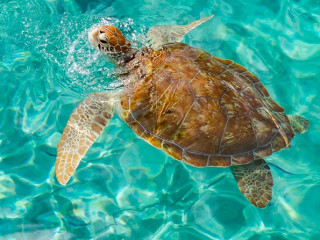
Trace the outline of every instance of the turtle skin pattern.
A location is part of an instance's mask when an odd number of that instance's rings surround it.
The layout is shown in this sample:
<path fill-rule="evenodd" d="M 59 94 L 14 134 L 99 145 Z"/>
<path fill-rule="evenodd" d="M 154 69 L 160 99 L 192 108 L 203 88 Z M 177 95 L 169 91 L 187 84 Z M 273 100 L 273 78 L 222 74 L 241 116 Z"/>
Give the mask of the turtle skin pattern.
<path fill-rule="evenodd" d="M 232 166 L 231 170 L 237 182 L 239 189 L 244 196 L 254 205 L 260 208 L 266 207 L 268 203 L 272 198 L 272 193 L 273 181 L 272 174 L 268 165 L 263 159 L 259 159 L 248 164 L 239 166 Z"/>
<path fill-rule="evenodd" d="M 153 145 L 163 150 L 174 158 L 198 167 L 213 166 L 218 166 L 222 167 L 246 164 L 254 160 L 266 157 L 277 151 L 289 146 L 290 140 L 295 136 L 283 108 L 273 101 L 260 81 L 244 67 L 231 61 L 215 57 L 203 50 L 181 43 L 165 44 L 160 50 L 145 49 L 138 53 L 134 59 L 126 64 L 127 73 L 126 77 L 131 79 L 132 84 L 127 86 L 121 98 L 121 116 L 137 134 Z"/>

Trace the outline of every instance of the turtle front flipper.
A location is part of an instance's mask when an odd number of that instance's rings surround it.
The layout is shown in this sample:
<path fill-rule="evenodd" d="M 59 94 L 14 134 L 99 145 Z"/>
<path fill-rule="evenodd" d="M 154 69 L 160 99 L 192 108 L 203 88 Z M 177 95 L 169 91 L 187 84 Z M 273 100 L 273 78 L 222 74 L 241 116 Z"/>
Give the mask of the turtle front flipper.
<path fill-rule="evenodd" d="M 290 119 L 291 126 L 295 133 L 300 134 L 306 132 L 308 129 L 310 124 L 308 120 L 307 119 L 303 117 L 298 115 L 292 114 L 293 115 L 288 115 L 289 121 Z"/>
<path fill-rule="evenodd" d="M 231 170 L 237 182 L 239 188 L 241 192 L 251 203 L 257 207 L 262 208 L 266 207 L 268 203 L 272 198 L 272 194 L 273 180 L 270 168 L 267 164 L 263 159 L 259 159 L 245 165 L 232 166 Z"/>
<path fill-rule="evenodd" d="M 150 41 L 153 48 L 156 48 L 164 44 L 172 42 L 180 42 L 186 34 L 192 30 L 193 29 L 205 22 L 211 19 L 214 15 L 212 15 L 208 17 L 202 18 L 191 23 L 186 25 L 166 25 L 154 26 L 149 29 L 147 33 L 147 36 Z"/>
<path fill-rule="evenodd" d="M 65 185 L 74 173 L 79 164 L 80 160 L 83 158 L 87 151 L 95 141 L 113 116 L 112 105 L 112 101 L 109 100 L 108 95 L 104 94 L 92 94 L 77 106 L 71 115 L 69 119 L 57 148 L 57 156 L 55 168 L 56 172 L 56 177 L 60 184 Z"/>

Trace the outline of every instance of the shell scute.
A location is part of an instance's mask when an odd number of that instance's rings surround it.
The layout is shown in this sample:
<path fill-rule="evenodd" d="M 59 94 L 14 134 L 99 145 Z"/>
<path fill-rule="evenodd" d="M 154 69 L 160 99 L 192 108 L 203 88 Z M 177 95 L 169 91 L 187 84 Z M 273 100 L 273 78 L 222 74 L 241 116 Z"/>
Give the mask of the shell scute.
<path fill-rule="evenodd" d="M 155 94 L 160 98 L 164 93 L 170 89 L 171 88 L 169 88 L 172 83 L 172 81 L 170 77 L 166 72 L 162 71 L 159 71 L 155 73 L 157 77 L 157 79 L 154 84 L 156 89 Z"/>
<path fill-rule="evenodd" d="M 226 121 L 226 116 L 223 109 L 220 106 L 218 101 L 211 99 L 198 98 L 194 103 L 191 108 L 186 115 L 184 120 L 177 132 L 174 138 L 174 141 L 186 150 L 190 150 L 207 154 L 218 153 L 219 142 L 222 136 L 223 132 L 223 128 Z"/>
<path fill-rule="evenodd" d="M 199 70 L 200 71 L 207 71 L 217 75 L 221 74 L 227 70 L 224 65 L 214 59 L 210 54 L 205 52 L 201 52 L 197 58 L 193 60 L 193 61 L 195 65 Z"/>
<path fill-rule="evenodd" d="M 256 83 L 260 82 L 258 78 L 248 71 L 241 73 L 242 75 L 243 76 L 252 82 L 253 84 Z"/>
<path fill-rule="evenodd" d="M 175 55 L 167 58 L 163 67 L 163 70 L 169 75 L 172 80 L 182 80 L 189 81 L 194 78 L 198 71 L 198 69 L 196 69 L 191 61 L 184 57 L 176 56 Z"/>
<path fill-rule="evenodd" d="M 255 82 L 255 87 L 260 94 L 265 97 L 269 97 L 269 94 L 265 87 L 263 86 L 261 82 L 257 82 L 256 84 Z"/>
<path fill-rule="evenodd" d="M 202 52 L 196 51 L 193 50 L 195 49 L 188 45 L 172 44 L 168 44 L 163 46 L 164 51 L 161 52 L 161 54 L 167 52 L 174 53 L 175 56 L 186 57 L 191 60 L 193 60 L 197 58 L 201 53 Z"/>
<path fill-rule="evenodd" d="M 265 98 L 265 100 L 268 105 L 271 109 L 272 111 L 277 112 L 284 112 L 284 108 L 283 108 L 272 100 L 270 97 L 266 97 L 268 98 Z"/>
<path fill-rule="evenodd" d="M 257 92 L 252 89 L 254 88 L 248 87 L 244 89 L 244 90 L 240 92 L 244 99 L 245 99 L 252 109 L 262 108 L 264 107 L 264 103 L 263 102 L 260 98 Z"/>
<path fill-rule="evenodd" d="M 164 142 L 162 145 L 162 150 L 163 150 L 167 153 L 173 157 L 178 160 L 182 160 L 183 156 L 183 149 L 177 145 L 169 142 Z"/>
<path fill-rule="evenodd" d="M 235 155 L 232 157 L 232 165 L 241 165 L 251 162 L 253 159 L 254 161 L 254 155 L 253 151 L 245 153 L 241 154 Z"/>
<path fill-rule="evenodd" d="M 260 108 L 262 109 L 257 109 L 252 111 L 251 115 L 252 123 L 256 133 L 258 145 L 261 146 L 266 144 L 271 141 L 271 140 L 274 135 L 278 130 L 275 124 L 272 120 L 267 112 L 264 108 Z"/>
<path fill-rule="evenodd" d="M 284 148 L 289 146 L 288 144 L 288 140 L 284 133 L 280 131 L 275 135 L 275 136 L 272 141 L 271 144 L 272 144 L 272 148 L 273 152 L 279 151 L 280 150 Z"/>
<path fill-rule="evenodd" d="M 236 90 L 237 91 L 242 91 L 247 88 L 251 85 L 251 83 L 248 79 L 244 77 L 240 74 L 231 70 L 229 70 L 219 75 L 220 82 L 221 80 L 224 81 L 231 88 Z"/>
<path fill-rule="evenodd" d="M 130 109 L 133 118 L 138 121 L 143 121 L 140 119 L 144 119 L 144 124 L 150 126 L 154 124 L 155 117 L 149 117 L 153 115 L 151 114 L 156 114 L 157 108 L 162 102 L 164 93 L 169 90 L 170 92 L 170 86 L 172 82 L 171 78 L 164 72 L 159 70 L 154 73 L 158 76 L 156 83 L 150 81 L 143 82 L 135 87 L 135 91 L 130 94 L 129 98 L 126 96 L 122 97 L 121 105 L 125 110 L 127 106 L 130 98 L 130 106 L 129 111 Z M 149 108 L 151 111 L 150 113 L 148 110 Z"/>
<path fill-rule="evenodd" d="M 203 167 L 207 166 L 209 156 L 207 154 L 197 153 L 196 153 L 185 151 L 183 155 L 183 161 L 191 165 L 198 167 Z"/>
<path fill-rule="evenodd" d="M 141 135 L 141 137 L 145 139 L 152 145 L 158 148 L 162 148 L 162 140 L 158 138 L 158 137 L 154 135 L 149 133 L 148 131 L 144 131 Z"/>
<path fill-rule="evenodd" d="M 223 82 L 219 79 L 219 77 L 212 73 L 199 71 L 196 76 L 192 79 L 191 83 L 192 89 L 194 93 L 197 97 L 212 98 L 217 99 L 219 100 L 223 95 L 226 92 L 227 88 Z"/>
<path fill-rule="evenodd" d="M 237 154 L 249 151 L 255 149 L 257 145 L 255 133 L 249 116 L 236 116 L 229 119 L 222 139 L 221 144 L 220 153 L 225 155 L 229 155 Z M 241 141 L 246 140 L 246 145 Z"/>
<path fill-rule="evenodd" d="M 213 56 L 213 58 L 219 62 L 223 63 L 224 65 L 228 65 L 235 64 L 232 60 L 224 59 L 216 57 Z"/>
<path fill-rule="evenodd" d="M 154 113 L 153 117 L 156 122 L 155 126 L 152 128 L 152 132 L 161 137 L 167 139 L 171 139 L 175 131 L 178 127 L 182 121 L 186 113 L 191 106 L 194 101 L 193 95 L 188 83 L 182 81 L 178 81 L 162 97 L 150 108 L 150 112 Z M 144 119 L 148 120 L 151 116 L 148 116 Z M 184 98 L 180 98 L 183 94 Z M 141 119 L 142 123 L 145 120 Z"/>
<path fill-rule="evenodd" d="M 256 148 L 254 152 L 256 160 L 257 159 L 261 159 L 267 156 L 269 156 L 273 153 L 272 151 L 272 147 L 270 142 L 269 144 L 262 146 Z"/>
<path fill-rule="evenodd" d="M 244 67 L 239 64 L 235 63 L 231 63 L 229 67 L 230 67 L 236 72 L 241 73 L 249 71 L 247 69 L 247 68 Z"/>
<path fill-rule="evenodd" d="M 291 125 L 287 124 L 284 124 L 289 121 L 288 117 L 287 116 L 284 112 L 276 112 L 275 115 L 276 118 L 278 118 L 278 122 L 279 121 L 282 128 L 285 133 L 289 139 L 293 138 L 294 136 L 294 131 L 293 133 Z"/>
<path fill-rule="evenodd" d="M 159 51 L 154 51 L 152 55 L 152 59 L 153 59 L 152 63 L 152 67 L 155 69 L 161 68 L 166 60 L 170 55 L 170 52 L 166 51 L 161 52 Z"/>
<path fill-rule="evenodd" d="M 223 105 L 224 108 L 229 116 L 238 115 L 245 115 L 250 113 L 250 106 L 245 100 L 239 92 L 231 90 L 229 90 L 223 95 L 220 101 L 221 105 Z"/>
<path fill-rule="evenodd" d="M 135 129 L 135 132 L 140 136 L 144 133 L 145 129 L 136 121 L 133 121 L 129 124 L 132 129 Z"/>
<path fill-rule="evenodd" d="M 229 156 L 220 156 L 214 155 L 216 156 L 210 156 L 208 162 L 208 166 L 225 167 L 230 166 L 231 164 L 231 158 L 233 157 Z"/>

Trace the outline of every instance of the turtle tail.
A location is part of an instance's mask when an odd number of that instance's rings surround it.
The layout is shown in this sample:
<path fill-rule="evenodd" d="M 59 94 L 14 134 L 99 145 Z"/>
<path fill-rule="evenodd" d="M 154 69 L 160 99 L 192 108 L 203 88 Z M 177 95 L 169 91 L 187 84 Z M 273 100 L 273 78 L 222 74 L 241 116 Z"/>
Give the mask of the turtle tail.
<path fill-rule="evenodd" d="M 308 129 L 310 124 L 308 120 L 307 119 L 303 117 L 298 115 L 292 114 L 293 115 L 288 115 L 289 121 L 290 119 L 291 126 L 295 133 L 300 134 L 306 132 Z"/>

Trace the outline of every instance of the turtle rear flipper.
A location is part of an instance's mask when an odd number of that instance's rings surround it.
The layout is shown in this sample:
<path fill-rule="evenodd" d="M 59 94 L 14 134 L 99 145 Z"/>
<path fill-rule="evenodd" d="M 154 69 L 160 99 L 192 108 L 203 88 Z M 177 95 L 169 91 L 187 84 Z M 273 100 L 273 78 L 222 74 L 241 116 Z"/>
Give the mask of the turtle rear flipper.
<path fill-rule="evenodd" d="M 57 148 L 57 156 L 55 169 L 56 171 L 56 177 L 60 184 L 65 185 L 74 173 L 79 164 L 80 161 L 101 133 L 112 117 L 113 114 L 112 109 L 112 105 L 108 100 L 106 94 L 93 94 L 81 102 L 71 115 L 69 119 Z"/>
<path fill-rule="evenodd" d="M 298 115 L 292 114 L 293 115 L 288 115 L 289 121 L 290 119 L 291 126 L 295 133 L 300 134 L 306 132 L 308 129 L 310 124 L 308 120 L 307 119 L 303 117 Z"/>
<path fill-rule="evenodd" d="M 237 182 L 239 188 L 241 192 L 251 203 L 257 207 L 262 208 L 266 207 L 268 203 L 272 198 L 272 194 L 273 180 L 270 168 L 267 164 L 263 159 L 259 159 L 245 165 L 240 165 L 232 166 L 231 170 Z"/>
<path fill-rule="evenodd" d="M 180 42 L 186 34 L 192 30 L 193 29 L 205 22 L 211 19 L 214 15 L 212 15 L 208 17 L 202 18 L 191 23 L 186 25 L 164 25 L 154 26 L 149 29 L 147 33 L 147 36 L 150 41 L 153 48 L 156 48 L 164 44 L 172 42 Z"/>

